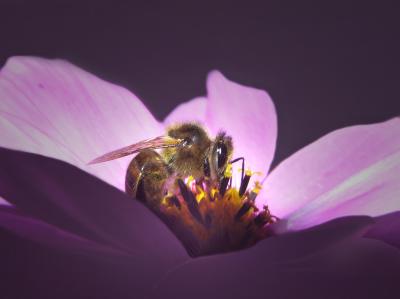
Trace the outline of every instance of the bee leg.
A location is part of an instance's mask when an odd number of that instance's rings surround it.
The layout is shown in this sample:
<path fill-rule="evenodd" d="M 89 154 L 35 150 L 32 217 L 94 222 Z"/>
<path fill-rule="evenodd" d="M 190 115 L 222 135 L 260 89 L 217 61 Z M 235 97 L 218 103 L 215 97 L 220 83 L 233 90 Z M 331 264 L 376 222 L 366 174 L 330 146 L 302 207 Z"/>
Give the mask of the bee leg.
<path fill-rule="evenodd" d="M 126 173 L 125 186 L 125 190 L 128 195 L 143 202 L 156 210 L 164 196 L 164 185 L 169 175 L 167 166 L 162 157 L 154 150 L 147 149 L 140 152 L 130 163 Z"/>

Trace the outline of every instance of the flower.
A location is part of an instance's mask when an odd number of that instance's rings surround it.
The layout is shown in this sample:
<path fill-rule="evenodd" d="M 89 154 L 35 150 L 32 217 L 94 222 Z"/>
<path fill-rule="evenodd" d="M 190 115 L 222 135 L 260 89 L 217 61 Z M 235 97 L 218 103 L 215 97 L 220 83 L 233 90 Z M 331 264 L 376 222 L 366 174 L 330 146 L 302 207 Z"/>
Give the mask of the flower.
<path fill-rule="evenodd" d="M 35 153 L 65 161 L 69 163 L 30 154 L 4 149 L 0 150 L 0 195 L 5 199 L 0 210 L 0 225 L 7 233 L 1 237 L 21 245 L 29 239 L 28 248 L 35 248 L 35 258 L 53 257 L 54 265 L 41 265 L 40 271 L 31 259 L 26 259 L 40 279 L 48 279 L 61 269 L 62 279 L 55 279 L 50 287 L 37 287 L 28 279 L 22 280 L 29 288 L 59 296 L 58 290 L 84 265 L 86 274 L 77 275 L 85 283 L 74 282 L 80 295 L 97 291 L 102 295 L 152 297 L 170 296 L 213 297 L 228 296 L 232 298 L 259 296 L 284 297 L 292 295 L 312 297 L 377 295 L 398 289 L 393 279 L 400 276 L 399 240 L 397 236 L 399 200 L 400 178 L 400 120 L 396 118 L 379 124 L 350 127 L 333 132 L 289 157 L 266 177 L 262 191 L 257 198 L 259 205 L 267 204 L 273 213 L 282 219 L 276 226 L 276 231 L 283 235 L 266 239 L 250 249 L 228 254 L 190 259 L 174 236 L 157 218 L 138 202 L 129 200 L 118 190 L 123 188 L 125 171 L 130 158 L 121 159 L 96 167 L 88 167 L 87 162 L 118 147 L 163 134 L 164 126 L 173 122 L 195 120 L 204 124 L 213 135 L 222 127 L 234 138 L 236 156 L 245 156 L 248 166 L 268 173 L 274 152 L 276 137 L 276 115 L 272 101 L 266 92 L 231 82 L 218 72 L 212 72 L 207 80 L 208 98 L 197 98 L 178 107 L 160 124 L 136 97 L 123 88 L 107 83 L 64 61 L 24 57 L 17 57 L 9 60 L 0 73 L 0 126 L 2 147 Z M 19 278 L 11 270 L 16 264 L 11 250 L 6 247 L 2 255 L 5 260 L 9 285 Z M 14 295 L 25 291 L 10 287 Z M 327 222 L 336 218 L 351 215 L 367 215 L 342 218 Z M 381 216 L 374 221 L 370 216 Z M 71 290 L 61 296 L 71 295 Z M 38 243 L 46 247 L 34 247 Z"/>

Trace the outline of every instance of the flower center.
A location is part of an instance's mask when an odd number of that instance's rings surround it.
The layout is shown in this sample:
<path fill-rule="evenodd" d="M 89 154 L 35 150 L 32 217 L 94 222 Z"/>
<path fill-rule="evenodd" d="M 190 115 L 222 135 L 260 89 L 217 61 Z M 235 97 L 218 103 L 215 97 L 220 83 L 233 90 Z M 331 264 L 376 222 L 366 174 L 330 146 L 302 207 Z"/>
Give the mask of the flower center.
<path fill-rule="evenodd" d="M 190 177 L 183 179 L 178 179 L 174 194 L 170 193 L 163 198 L 160 210 L 160 216 L 167 225 L 172 229 L 183 244 L 191 256 L 198 256 L 226 252 L 245 248 L 253 245 L 270 234 L 268 226 L 277 221 L 276 217 L 272 216 L 267 206 L 260 210 L 254 204 L 255 199 L 261 188 L 261 184 L 256 181 L 252 189 L 247 189 L 252 173 L 248 170 L 242 177 L 239 189 L 232 187 L 232 167 L 229 163 L 224 176 L 218 183 L 207 178 L 197 181 Z"/>

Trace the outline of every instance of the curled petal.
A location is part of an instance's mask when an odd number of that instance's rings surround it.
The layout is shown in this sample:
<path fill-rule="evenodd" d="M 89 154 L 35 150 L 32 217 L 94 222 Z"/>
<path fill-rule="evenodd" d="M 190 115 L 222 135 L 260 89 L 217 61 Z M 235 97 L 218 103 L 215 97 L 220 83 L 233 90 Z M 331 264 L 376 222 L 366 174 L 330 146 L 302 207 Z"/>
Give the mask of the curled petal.
<path fill-rule="evenodd" d="M 366 239 L 360 237 L 373 221 L 368 217 L 348 217 L 332 221 L 305 231 L 287 234 L 274 238 L 270 238 L 260 242 L 252 248 L 228 254 L 194 259 L 172 272 L 158 283 L 157 287 L 154 298 L 215 298 L 221 295 L 225 298 L 345 298 L 381 297 L 382 293 L 391 294 L 398 292 L 398 284 L 397 280 L 400 276 L 400 252 L 392 247 L 378 241 Z"/>
<path fill-rule="evenodd" d="M 66 231 L 58 228 L 38 219 L 33 218 L 13 207 L 0 206 L 0 227 L 24 239 L 33 241 L 50 247 L 54 249 L 61 250 L 72 254 L 91 255 L 95 254 L 104 256 L 105 255 L 110 255 L 127 256 L 127 254 L 114 248 L 103 245 L 78 236 Z"/>
<path fill-rule="evenodd" d="M 66 161 L 97 176 L 120 189 L 124 189 L 124 173 L 130 158 L 126 158 L 95 166 L 86 166 L 89 161 L 105 153 L 141 140 L 157 136 L 162 132 L 162 128 L 138 98 L 125 89 L 116 85 L 108 83 L 80 69 L 65 61 L 28 57 L 14 57 L 9 59 L 0 72 L 0 146 L 15 149 L 31 152 L 52 157 Z"/>
<path fill-rule="evenodd" d="M 400 229 L 400 211 L 392 213 L 377 217 L 375 217 L 375 224 L 368 231 L 365 235 L 365 237 L 376 239 L 383 241 L 387 243 L 400 249 L 400 237 L 399 233 Z"/>
<path fill-rule="evenodd" d="M 132 298 L 132 294 L 137 298 L 149 298 L 148 294 L 152 288 L 155 280 L 160 279 L 166 270 L 165 265 L 144 255 L 126 256 L 100 250 L 98 244 L 94 247 L 90 243 L 52 227 L 31 218 L 20 218 L 21 214 L 9 214 L 8 228 L 4 228 L 4 214 L 0 213 L 0 260 L 1 298 L 56 298 L 60 299 L 81 298 L 127 298 Z"/>
<path fill-rule="evenodd" d="M 57 160 L 32 154 L 3 149 L 0 150 L 0 196 L 7 199 L 20 210 L 29 215 L 56 227 L 84 238 L 125 252 L 133 256 L 138 256 L 144 259 L 151 259 L 162 265 L 173 265 L 187 256 L 183 248 L 175 237 L 158 218 L 153 215 L 147 208 L 138 201 L 130 199 L 122 192 L 87 173 L 67 163 Z"/>
<path fill-rule="evenodd" d="M 260 200 L 259 205 L 268 204 L 274 213 L 287 221 L 287 229 L 300 229 L 312 226 L 331 219 L 347 215 L 365 215 L 376 216 L 395 211 L 400 209 L 400 117 L 379 124 L 354 126 L 334 131 L 299 151 L 280 164 L 270 175 L 265 182 L 263 192 L 259 196 Z"/>
<path fill-rule="evenodd" d="M 203 97 L 199 97 L 179 105 L 168 115 L 164 121 L 164 124 L 168 126 L 169 125 L 177 123 L 190 122 L 198 122 L 205 125 L 207 103 L 207 99 Z"/>
<path fill-rule="evenodd" d="M 224 130 L 233 137 L 234 149 L 234 157 L 244 157 L 246 160 L 246 165 L 252 170 L 261 171 L 267 173 L 273 158 L 276 143 L 277 133 L 277 124 L 276 113 L 273 102 L 269 96 L 265 91 L 241 85 L 228 80 L 220 72 L 214 71 L 208 75 L 207 83 L 208 99 L 206 114 L 206 123 L 214 135 L 220 130 Z"/>

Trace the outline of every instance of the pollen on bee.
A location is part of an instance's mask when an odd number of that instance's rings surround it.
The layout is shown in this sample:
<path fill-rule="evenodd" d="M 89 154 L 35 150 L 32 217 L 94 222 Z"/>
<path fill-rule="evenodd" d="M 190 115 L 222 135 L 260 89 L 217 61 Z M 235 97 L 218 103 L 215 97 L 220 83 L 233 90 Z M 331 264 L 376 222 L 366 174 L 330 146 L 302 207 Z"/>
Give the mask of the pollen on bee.
<path fill-rule="evenodd" d="M 184 180 L 186 184 L 190 185 L 192 182 L 193 184 L 194 178 L 193 176 L 187 176 L 189 177 L 185 178 L 185 180 Z"/>
<path fill-rule="evenodd" d="M 182 179 L 178 179 L 176 191 L 165 196 L 160 207 L 160 211 L 162 218 L 175 233 L 187 249 L 190 255 L 195 256 L 231 251 L 249 247 L 270 234 L 269 225 L 276 221 L 276 217 L 272 216 L 267 206 L 260 210 L 255 205 L 255 200 L 262 187 L 261 182 L 255 181 L 250 189 L 248 187 L 250 179 L 255 173 L 247 169 L 242 176 L 239 188 L 232 186 L 232 165 L 228 164 L 222 179 L 217 182 L 207 178 L 197 181 L 192 176 Z"/>

